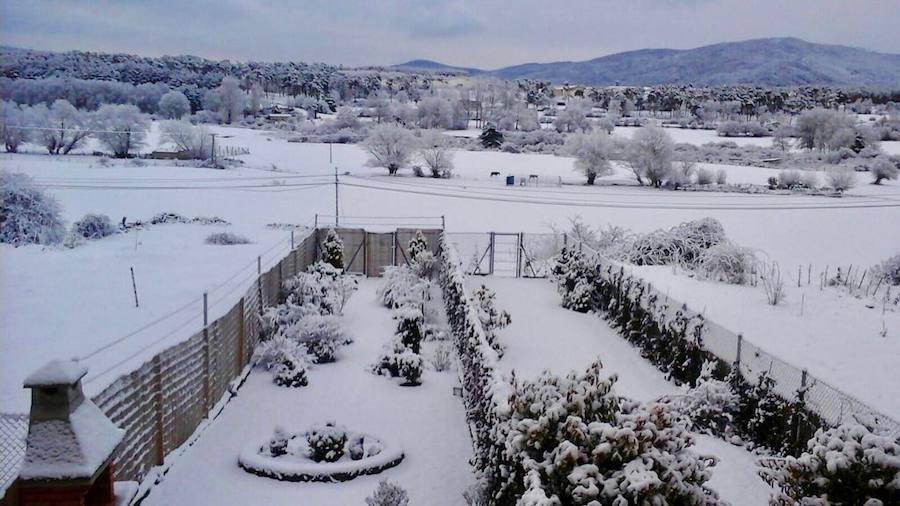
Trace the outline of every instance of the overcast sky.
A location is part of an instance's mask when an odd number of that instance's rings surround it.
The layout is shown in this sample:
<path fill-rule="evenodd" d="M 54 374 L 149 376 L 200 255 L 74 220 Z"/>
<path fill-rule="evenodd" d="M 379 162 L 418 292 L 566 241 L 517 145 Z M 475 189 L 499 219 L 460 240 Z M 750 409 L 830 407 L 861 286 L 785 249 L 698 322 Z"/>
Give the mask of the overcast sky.
<path fill-rule="evenodd" d="M 123 52 L 152 56 L 190 54 L 219 59 L 318 61 L 355 66 L 393 64 L 421 57 L 456 65 L 494 68 L 521 63 L 588 59 L 617 52 L 645 48 L 688 48 L 719 42 L 788 35 L 816 42 L 850 45 L 882 52 L 900 53 L 900 0 L 477 0 L 473 1 L 397 0 L 0 0 L 0 44 L 39 49 Z"/>

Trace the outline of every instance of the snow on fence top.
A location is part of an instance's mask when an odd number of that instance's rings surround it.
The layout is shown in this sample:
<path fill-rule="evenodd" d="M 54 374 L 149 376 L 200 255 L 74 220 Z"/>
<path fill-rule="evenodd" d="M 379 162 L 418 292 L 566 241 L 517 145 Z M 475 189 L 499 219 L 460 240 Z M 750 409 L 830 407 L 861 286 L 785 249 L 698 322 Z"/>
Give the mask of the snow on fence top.
<path fill-rule="evenodd" d="M 25 379 L 24 386 L 28 388 L 41 386 L 58 385 L 73 385 L 78 382 L 81 378 L 87 374 L 87 368 L 76 361 L 56 359 L 49 362 L 31 374 Z"/>

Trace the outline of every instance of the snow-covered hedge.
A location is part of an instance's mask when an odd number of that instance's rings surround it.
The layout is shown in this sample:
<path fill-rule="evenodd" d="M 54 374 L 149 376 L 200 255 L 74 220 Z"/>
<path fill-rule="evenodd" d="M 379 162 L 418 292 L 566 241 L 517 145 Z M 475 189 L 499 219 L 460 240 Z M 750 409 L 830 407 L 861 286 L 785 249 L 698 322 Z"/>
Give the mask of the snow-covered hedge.
<path fill-rule="evenodd" d="M 699 422 L 704 426 L 722 435 L 734 434 L 776 452 L 796 452 L 823 422 L 801 402 L 802 396 L 788 400 L 775 393 L 773 380 L 764 373 L 750 382 L 729 365 L 704 348 L 705 318 L 701 315 L 693 314 L 685 307 L 672 311 L 644 281 L 625 272 L 623 268 L 600 256 L 566 248 L 560 254 L 554 270 L 554 276 L 565 307 L 578 311 L 594 311 L 600 314 L 625 338 L 641 350 L 642 356 L 666 374 L 669 379 L 677 383 L 700 389 L 719 388 L 720 384 L 702 384 L 711 380 L 726 380 L 732 393 L 740 399 L 739 405 L 721 415 L 729 419 L 729 424 Z M 691 394 L 701 399 L 705 392 L 698 391 Z M 705 367 L 711 367 L 714 372 L 703 375 Z M 719 409 L 711 405 L 710 410 Z"/>
<path fill-rule="evenodd" d="M 218 232 L 206 236 L 205 243 L 211 245 L 238 245 L 251 244 L 250 240 L 244 236 L 229 232 Z"/>
<path fill-rule="evenodd" d="M 65 237 L 65 229 L 60 214 L 60 206 L 54 198 L 36 186 L 32 178 L 24 174 L 0 171 L 0 242 L 16 245 L 31 244 L 57 244 Z"/>

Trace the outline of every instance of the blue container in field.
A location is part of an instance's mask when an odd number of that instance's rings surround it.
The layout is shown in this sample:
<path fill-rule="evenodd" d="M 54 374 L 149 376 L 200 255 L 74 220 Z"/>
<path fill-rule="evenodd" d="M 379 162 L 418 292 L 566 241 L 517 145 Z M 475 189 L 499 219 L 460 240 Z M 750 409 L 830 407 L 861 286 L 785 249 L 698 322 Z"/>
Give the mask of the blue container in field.
<path fill-rule="evenodd" d="M 507 176 L 506 177 L 506 185 L 509 186 L 514 186 L 515 184 L 515 176 L 511 175 Z"/>

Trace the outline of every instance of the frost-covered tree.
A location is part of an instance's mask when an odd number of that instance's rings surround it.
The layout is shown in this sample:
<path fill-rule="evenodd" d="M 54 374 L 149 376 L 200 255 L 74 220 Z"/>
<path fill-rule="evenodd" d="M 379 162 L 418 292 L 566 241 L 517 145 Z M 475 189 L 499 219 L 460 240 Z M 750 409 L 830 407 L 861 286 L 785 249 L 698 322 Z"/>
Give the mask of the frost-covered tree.
<path fill-rule="evenodd" d="M 856 122 L 854 117 L 846 113 L 832 110 L 818 108 L 802 112 L 796 120 L 795 131 L 798 138 L 800 147 L 808 149 L 829 149 L 834 150 L 843 147 L 851 147 L 856 139 L 855 127 Z"/>
<path fill-rule="evenodd" d="M 382 167 L 387 169 L 390 175 L 394 175 L 402 168 L 408 164 L 415 148 L 415 139 L 409 130 L 397 125 L 385 124 L 373 127 L 370 131 L 369 136 L 363 141 L 363 148 L 371 155 L 365 165 L 372 167 Z"/>
<path fill-rule="evenodd" d="M 240 119 L 243 114 L 245 106 L 245 96 L 240 87 L 240 81 L 236 78 L 229 76 L 223 79 L 221 84 L 216 90 L 218 98 L 218 111 L 222 120 L 227 124 L 229 124 Z"/>
<path fill-rule="evenodd" d="M 32 130 L 30 130 L 26 118 L 26 111 L 21 108 L 18 104 L 10 101 L 2 101 L 0 104 L 0 136 L 7 152 L 16 153 L 20 145 L 28 141 Z"/>
<path fill-rule="evenodd" d="M 852 169 L 844 167 L 835 167 L 826 171 L 826 179 L 829 186 L 835 190 L 841 192 L 851 189 L 856 185 L 856 174 Z"/>
<path fill-rule="evenodd" d="M 449 100 L 439 96 L 430 96 L 422 99 L 419 103 L 417 109 L 418 127 L 428 129 L 446 129 L 450 127 L 453 117 L 453 107 Z"/>
<path fill-rule="evenodd" d="M 453 160 L 453 154 L 448 148 L 448 143 L 447 136 L 440 131 L 434 130 L 424 131 L 419 142 L 419 146 L 417 152 L 418 157 L 426 169 L 430 172 L 432 177 L 437 178 L 450 178 L 454 167 Z"/>
<path fill-rule="evenodd" d="M 256 116 L 260 111 L 264 94 L 265 93 L 262 87 L 259 83 L 255 83 L 251 86 L 247 106 L 247 110 L 250 115 Z"/>
<path fill-rule="evenodd" d="M 334 127 L 337 129 L 358 129 L 361 125 L 358 114 L 350 107 L 339 107 L 334 119 Z"/>
<path fill-rule="evenodd" d="M 88 136 L 89 115 L 77 109 L 69 102 L 63 99 L 58 99 L 48 108 L 43 104 L 38 104 L 32 108 L 36 125 L 41 128 L 36 136 L 51 154 L 67 154 L 74 149 L 80 146 Z"/>
<path fill-rule="evenodd" d="M 144 141 L 150 124 L 145 115 L 134 105 L 121 105 L 105 104 L 99 108 L 93 116 L 93 123 L 97 139 L 110 150 L 117 157 L 126 157 L 131 153 L 144 145 Z"/>
<path fill-rule="evenodd" d="M 667 132 L 659 127 L 652 126 L 639 129 L 634 134 L 626 149 L 626 157 L 639 184 L 643 184 L 644 179 L 654 186 L 659 187 L 664 183 L 671 174 L 674 151 L 674 144 Z"/>
<path fill-rule="evenodd" d="M 186 121 L 181 121 L 172 120 L 162 122 L 160 127 L 161 133 L 161 139 L 165 142 L 173 144 L 178 151 L 187 154 L 191 159 L 204 160 L 211 158 L 212 150 L 212 142 L 208 128 L 202 125 L 193 125 Z"/>
<path fill-rule="evenodd" d="M 170 119 L 180 119 L 191 112 L 191 107 L 188 99 L 181 91 L 170 91 L 162 96 L 158 102 L 157 111 L 163 118 Z"/>
<path fill-rule="evenodd" d="M 896 440 L 859 423 L 849 422 L 838 427 L 817 431 L 814 437 L 808 441 L 806 451 L 797 457 L 789 456 L 783 459 L 762 459 L 760 475 L 775 489 L 770 498 L 770 506 L 817 505 L 861 505 L 874 506 L 900 503 L 900 446 Z"/>
<path fill-rule="evenodd" d="M 0 232 L 0 242 L 16 245 L 27 244 L 54 244 L 60 242 L 65 234 L 65 228 L 62 222 L 59 203 L 52 197 L 36 186 L 32 178 L 24 174 L 0 171 Z"/>
<path fill-rule="evenodd" d="M 870 167 L 870 171 L 873 179 L 873 184 L 880 185 L 883 180 L 893 180 L 898 178 L 898 166 L 888 156 L 882 155 L 876 158 L 872 163 Z"/>
<path fill-rule="evenodd" d="M 554 122 L 554 126 L 558 132 L 570 132 L 587 131 L 591 129 L 591 124 L 587 116 L 591 109 L 591 101 L 584 99 L 572 99 L 566 105 L 565 109 L 559 112 Z"/>
<path fill-rule="evenodd" d="M 366 506 L 408 506 L 409 502 L 408 495 L 405 489 L 396 484 L 383 479 L 378 485 L 374 493 L 370 496 L 366 498 Z"/>
<path fill-rule="evenodd" d="M 568 135 L 564 147 L 565 153 L 576 158 L 575 168 L 585 175 L 588 185 L 593 185 L 597 177 L 608 175 L 612 170 L 610 163 L 610 158 L 612 147 L 609 135 L 606 131 L 600 130 L 588 133 L 575 133 Z"/>
<path fill-rule="evenodd" d="M 344 246 L 342 240 L 334 229 L 329 229 L 321 245 L 321 260 L 337 269 L 344 269 Z"/>

